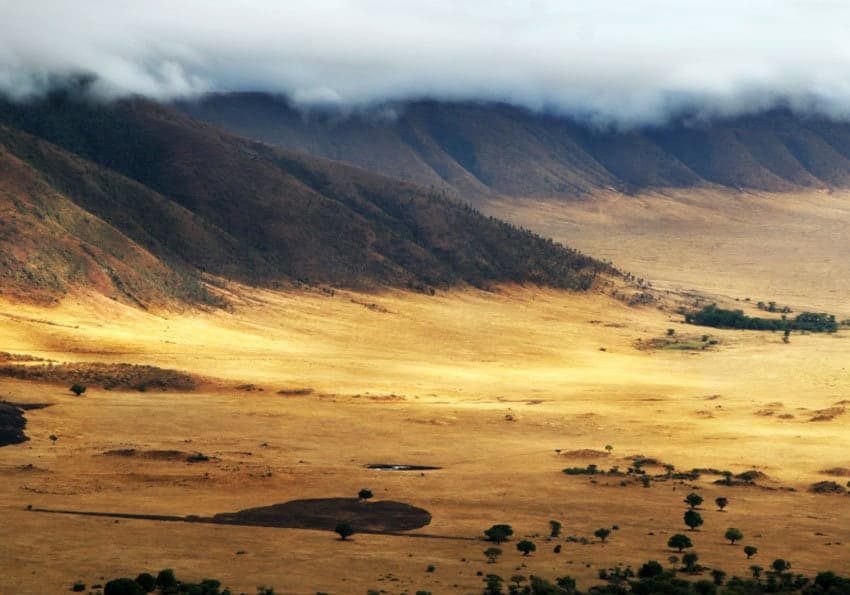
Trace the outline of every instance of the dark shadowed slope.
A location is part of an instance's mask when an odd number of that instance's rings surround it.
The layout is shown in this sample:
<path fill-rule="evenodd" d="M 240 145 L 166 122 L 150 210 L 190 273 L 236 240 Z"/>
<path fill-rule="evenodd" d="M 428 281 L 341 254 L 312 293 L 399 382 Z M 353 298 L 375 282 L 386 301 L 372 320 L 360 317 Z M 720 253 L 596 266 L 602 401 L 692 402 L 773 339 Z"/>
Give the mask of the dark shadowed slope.
<path fill-rule="evenodd" d="M 252 284 L 271 285 L 292 280 L 360 287 L 387 285 L 421 289 L 467 283 L 481 287 L 500 282 L 526 282 L 582 290 L 605 265 L 525 231 L 485 216 L 439 193 L 341 164 L 235 137 L 195 121 L 173 109 L 137 100 L 99 106 L 56 94 L 36 104 L 0 103 L 0 206 L 11 215 L 3 221 L 8 249 L 0 274 L 4 289 L 20 293 L 37 286 L 47 297 L 59 295 L 74 283 L 98 284 L 139 304 L 155 301 L 159 292 L 185 299 L 204 295 L 198 276 L 206 272 Z"/>
<path fill-rule="evenodd" d="M 622 132 L 601 130 L 563 118 L 538 114 L 502 104 L 412 102 L 381 111 L 332 116 L 300 113 L 284 99 L 258 94 L 214 95 L 180 107 L 200 119 L 253 138 L 357 164 L 377 172 L 452 191 L 467 198 L 494 196 L 539 197 L 574 196 L 608 188 L 632 193 L 655 188 L 717 185 L 771 191 L 850 186 L 850 124 L 819 118 L 803 118 L 781 110 L 750 116 L 704 122 L 677 122 L 665 127 Z"/>

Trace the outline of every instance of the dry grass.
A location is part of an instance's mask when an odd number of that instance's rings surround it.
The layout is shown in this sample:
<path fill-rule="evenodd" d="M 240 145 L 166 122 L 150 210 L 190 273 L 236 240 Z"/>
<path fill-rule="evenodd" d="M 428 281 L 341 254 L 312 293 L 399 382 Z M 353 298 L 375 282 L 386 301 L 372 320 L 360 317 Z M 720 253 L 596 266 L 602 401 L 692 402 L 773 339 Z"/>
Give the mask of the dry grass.
<path fill-rule="evenodd" d="M 13 402 L 54 402 L 56 406 L 27 413 L 30 442 L 0 449 L 0 466 L 6 479 L 0 487 L 0 559 L 15 572 L 0 575 L 0 592 L 37 593 L 65 591 L 73 581 L 173 568 L 188 579 L 217 576 L 239 593 L 265 582 L 286 593 L 356 593 L 375 588 L 474 593 L 480 589 L 479 570 L 510 576 L 522 560 L 510 543 L 497 565 L 484 564 L 485 543 L 466 540 L 495 523 L 506 522 L 539 545 L 523 572 L 550 577 L 571 573 L 587 587 L 600 567 L 668 557 L 668 535 L 682 530 L 683 494 L 697 488 L 709 503 L 719 495 L 731 499 L 725 513 L 704 509 L 705 525 L 694 537 L 702 562 L 742 575 L 752 562 L 722 538 L 727 526 L 739 527 L 765 566 L 775 557 L 790 559 L 799 573 L 846 566 L 850 556 L 837 542 L 850 543 L 850 511 L 826 504 L 833 496 L 806 492 L 826 468 L 845 465 L 850 439 L 845 416 L 810 424 L 811 412 L 832 407 L 849 393 L 844 334 L 795 336 L 789 346 L 773 333 L 712 330 L 722 343 L 717 349 L 697 352 L 634 349 L 634 341 L 685 330 L 676 317 L 654 308 L 635 309 L 603 296 L 510 288 L 494 293 L 466 291 L 431 297 L 400 292 L 366 295 L 237 291 L 235 311 L 159 316 L 122 307 L 107 299 L 82 296 L 49 310 L 27 306 L 5 306 L 16 318 L 0 317 L 0 349 L 65 361 L 133 362 L 222 379 L 192 392 L 89 391 L 80 399 L 53 385 L 0 378 L 0 393 Z M 308 498 L 353 497 L 364 486 L 374 491 L 376 500 L 393 500 L 424 508 L 434 516 L 429 526 L 413 532 L 437 538 L 362 535 L 345 544 L 328 532 L 51 515 L 29 511 L 25 507 L 202 516 Z M 768 476 L 756 486 L 714 484 L 715 476 L 643 487 L 616 477 L 570 477 L 561 472 L 572 457 L 603 453 L 606 444 L 614 446 L 604 466 L 630 467 L 634 453 L 688 469 L 699 467 L 743 472 L 754 468 Z M 563 536 L 591 536 L 598 527 L 619 525 L 606 544 L 565 543 L 559 556 L 545 540 L 550 518 L 564 523 Z M 134 449 L 137 454 L 154 451 L 204 452 L 212 460 L 197 465 L 149 456 L 103 456 L 103 452 Z M 432 471 L 400 473 L 366 469 L 364 465 L 383 461 L 442 467 Z M 808 411 L 789 421 L 752 413 L 781 403 L 788 412 Z M 312 393 L 277 396 L 280 387 L 312 387 Z M 387 311 L 366 308 L 350 300 L 377 304 Z M 378 580 L 391 572 L 399 581 Z"/>

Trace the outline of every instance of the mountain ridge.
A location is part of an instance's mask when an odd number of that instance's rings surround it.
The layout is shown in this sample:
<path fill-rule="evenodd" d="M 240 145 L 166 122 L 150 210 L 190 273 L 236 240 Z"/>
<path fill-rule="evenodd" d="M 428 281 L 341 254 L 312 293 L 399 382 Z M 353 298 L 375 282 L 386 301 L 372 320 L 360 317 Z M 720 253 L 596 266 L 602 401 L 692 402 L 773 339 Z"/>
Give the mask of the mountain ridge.
<path fill-rule="evenodd" d="M 198 100 L 176 104 L 193 117 L 244 136 L 354 164 L 373 171 L 445 190 L 470 200 L 497 197 L 577 197 L 603 189 L 631 194 L 667 187 L 720 187 L 778 192 L 850 186 L 850 123 L 831 120 L 821 116 L 799 116 L 779 108 L 759 114 L 706 120 L 684 116 L 664 126 L 646 127 L 620 131 L 596 127 L 573 119 L 528 110 L 502 103 L 415 101 L 380 107 L 364 112 L 302 111 L 286 98 L 259 93 L 210 94 Z"/>

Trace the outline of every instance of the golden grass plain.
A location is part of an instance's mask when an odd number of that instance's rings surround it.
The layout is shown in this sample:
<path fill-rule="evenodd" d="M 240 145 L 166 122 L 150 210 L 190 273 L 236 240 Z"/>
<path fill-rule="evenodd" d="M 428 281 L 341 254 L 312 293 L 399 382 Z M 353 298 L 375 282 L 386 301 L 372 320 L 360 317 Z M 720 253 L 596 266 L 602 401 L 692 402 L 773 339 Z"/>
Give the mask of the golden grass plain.
<path fill-rule="evenodd" d="M 477 593 L 483 584 L 475 572 L 577 577 L 583 587 L 593 583 L 599 568 L 668 558 L 667 537 L 686 528 L 681 521 L 688 486 L 672 483 L 620 487 L 618 478 L 568 477 L 561 469 L 590 462 L 626 468 L 630 454 L 654 457 L 683 469 L 708 466 L 740 472 L 754 467 L 770 476 L 765 486 L 797 488 L 797 492 L 714 486 L 710 475 L 694 483 L 705 498 L 705 524 L 693 537 L 702 563 L 744 576 L 750 565 L 784 557 L 800 572 L 843 567 L 850 561 L 850 499 L 805 492 L 825 468 L 850 466 L 846 415 L 823 422 L 809 422 L 815 411 L 834 407 L 850 393 L 846 356 L 848 335 L 794 335 L 787 346 L 776 333 L 707 330 L 721 344 L 707 351 L 638 350 L 634 341 L 662 336 L 671 327 L 680 335 L 703 333 L 680 322 L 681 316 L 651 307 L 633 308 L 599 293 L 581 294 L 512 287 L 489 293 L 465 289 L 431 297 L 397 291 L 379 294 L 237 291 L 233 311 L 146 314 L 91 295 L 72 298 L 51 309 L 4 302 L 0 319 L 0 350 L 63 360 L 143 363 L 189 371 L 214 379 L 195 393 L 115 392 L 92 388 L 79 399 L 60 386 L 1 380 L 0 394 L 10 401 L 55 403 L 51 408 L 27 412 L 29 442 L 0 449 L 2 471 L 0 543 L 1 593 L 62 593 L 77 579 L 89 585 L 111 578 L 171 567 L 187 581 L 213 575 L 238 592 L 254 593 L 257 584 L 274 585 L 278 593 L 365 593 L 369 588 L 400 592 Z M 433 523 L 409 536 L 357 535 L 347 544 L 328 532 L 81 517 L 27 511 L 25 507 L 179 515 L 206 515 L 304 498 L 352 496 L 365 486 L 380 499 L 400 500 L 430 510 Z M 485 564 L 480 531 L 500 521 L 514 526 L 517 537 L 536 534 L 537 552 L 524 559 L 509 541 L 498 564 Z M 103 456 L 103 452 L 119 448 L 196 450 L 217 458 L 200 464 Z M 760 552 L 752 562 L 722 538 L 726 527 L 737 526 Z M 443 467 L 424 474 L 365 470 L 368 463 L 424 464 Z M 566 535 L 591 537 L 595 528 L 618 525 L 606 544 L 564 543 Z M 555 450 L 601 449 L 612 444 L 612 455 L 598 460 L 572 459 Z M 550 518 L 564 524 L 561 540 L 545 542 Z M 716 512 L 711 502 L 720 494 L 731 498 L 727 512 Z M 276 391 L 308 387 L 313 394 L 287 397 Z M 263 391 L 236 388 L 250 382 Z"/>

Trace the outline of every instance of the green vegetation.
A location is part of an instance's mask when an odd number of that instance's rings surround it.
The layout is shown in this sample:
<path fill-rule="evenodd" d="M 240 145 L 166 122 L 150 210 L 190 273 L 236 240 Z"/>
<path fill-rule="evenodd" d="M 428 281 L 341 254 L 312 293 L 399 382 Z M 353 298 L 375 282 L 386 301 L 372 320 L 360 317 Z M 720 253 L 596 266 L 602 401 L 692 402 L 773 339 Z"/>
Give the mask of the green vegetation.
<path fill-rule="evenodd" d="M 684 513 L 684 521 L 687 526 L 692 530 L 696 530 L 696 527 L 701 526 L 704 522 L 700 514 L 694 510 L 690 509 Z"/>
<path fill-rule="evenodd" d="M 685 314 L 685 321 L 691 324 L 721 328 L 777 331 L 778 330 L 796 330 L 812 332 L 823 332 L 832 333 L 839 329 L 834 315 L 824 313 L 802 312 L 793 319 L 781 318 L 782 319 L 752 317 L 745 315 L 742 310 L 733 310 L 718 308 L 714 303 L 697 312 L 690 312 Z"/>
<path fill-rule="evenodd" d="M 747 559 L 749 559 L 758 552 L 758 548 L 754 546 L 748 545 L 743 548 L 743 550 L 747 557 Z"/>
<path fill-rule="evenodd" d="M 483 552 L 488 564 L 492 564 L 496 562 L 499 557 L 502 553 L 502 549 L 494 547 L 490 547 Z"/>
<path fill-rule="evenodd" d="M 561 534 L 562 525 L 559 521 L 553 520 L 549 520 L 550 530 L 550 537 L 556 538 Z"/>
<path fill-rule="evenodd" d="M 724 535 L 726 539 L 730 540 L 730 543 L 734 545 L 736 541 L 743 539 L 743 533 L 739 529 L 735 528 L 728 528 Z"/>
<path fill-rule="evenodd" d="M 367 489 L 363 488 L 365 489 L 361 489 L 358 493 L 358 498 L 362 501 L 367 501 L 367 500 L 372 498 L 373 494 L 371 490 Z"/>
<path fill-rule="evenodd" d="M 501 543 L 507 541 L 513 533 L 513 530 L 511 526 L 506 524 L 497 524 L 484 531 L 487 540 L 496 543 Z"/>
<path fill-rule="evenodd" d="M 521 552 L 522 552 L 523 556 L 527 556 L 532 552 L 536 551 L 536 545 L 532 542 L 528 540 L 520 540 L 516 545 L 516 549 Z"/>
<path fill-rule="evenodd" d="M 86 392 L 86 387 L 83 385 L 78 383 L 74 383 L 70 388 L 69 390 L 77 396 L 79 396 L 84 393 Z"/>
<path fill-rule="evenodd" d="M 715 503 L 718 507 L 718 511 L 723 511 L 728 504 L 728 498 L 724 497 L 718 497 L 715 499 Z"/>
<path fill-rule="evenodd" d="M 683 534 L 676 534 L 671 536 L 667 543 L 668 547 L 675 548 L 681 553 L 683 549 L 692 547 L 692 542 L 689 537 Z"/>
<path fill-rule="evenodd" d="M 334 530 L 340 537 L 341 540 L 345 541 L 349 537 L 355 533 L 354 529 L 350 524 L 346 522 L 338 523 L 334 529 Z"/>
<path fill-rule="evenodd" d="M 704 500 L 701 496 L 697 494 L 692 492 L 693 493 L 688 494 L 684 500 L 685 503 L 689 505 L 692 510 L 702 504 Z"/>
<path fill-rule="evenodd" d="M 600 528 L 594 531 L 594 536 L 598 537 L 604 544 L 607 538 L 611 532 L 608 528 Z"/>

